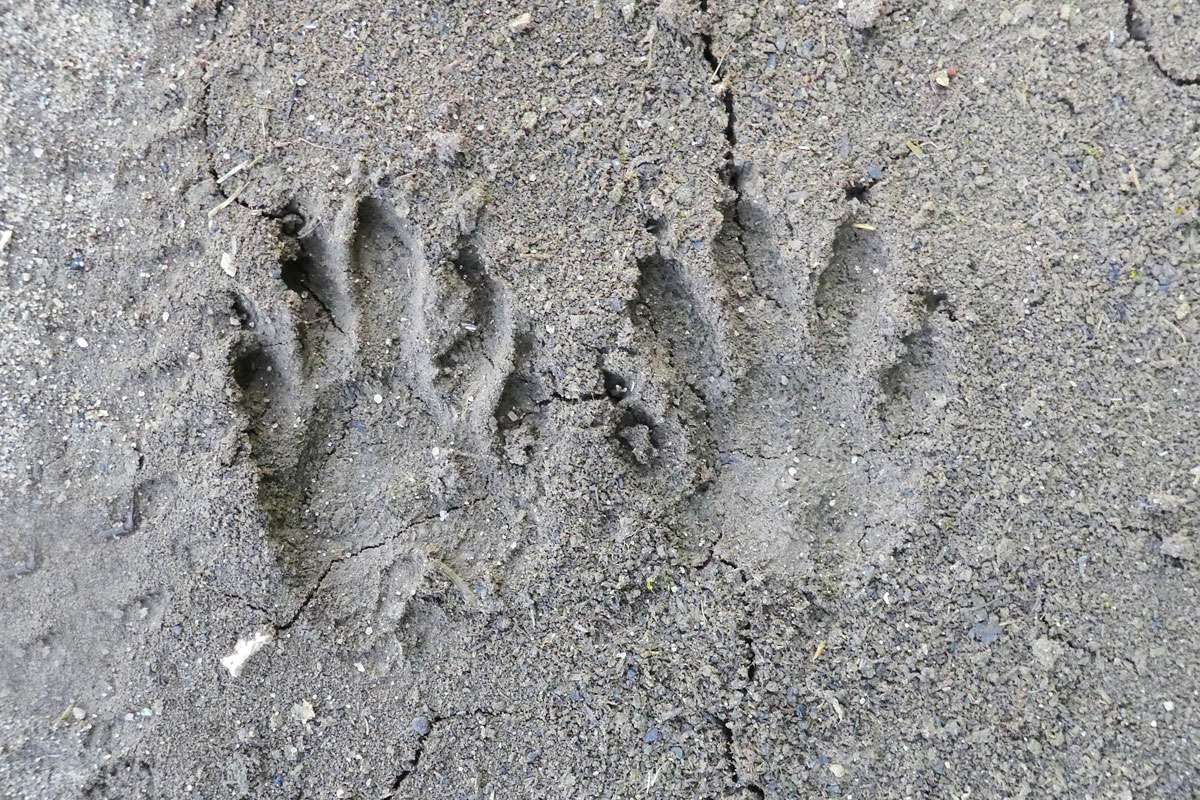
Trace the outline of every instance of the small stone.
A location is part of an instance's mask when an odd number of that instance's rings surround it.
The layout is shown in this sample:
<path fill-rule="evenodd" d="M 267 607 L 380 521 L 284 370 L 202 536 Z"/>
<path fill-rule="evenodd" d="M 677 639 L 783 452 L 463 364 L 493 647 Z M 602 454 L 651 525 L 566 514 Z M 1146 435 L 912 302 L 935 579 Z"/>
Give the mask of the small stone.
<path fill-rule="evenodd" d="M 300 703 L 294 704 L 291 708 L 291 713 L 292 717 L 303 724 L 306 724 L 316 716 L 314 707 L 308 699 L 303 699 Z"/>
<path fill-rule="evenodd" d="M 856 30 L 865 30 L 875 25 L 884 12 L 884 0 L 848 0 L 846 10 L 846 18 L 849 25 Z"/>
<path fill-rule="evenodd" d="M 630 0 L 621 5 L 620 10 L 623 20 L 627 23 L 632 22 L 636 14 L 636 3 Z"/>
<path fill-rule="evenodd" d="M 230 277 L 235 277 L 237 270 L 236 265 L 234 262 L 232 254 L 227 252 L 223 252 L 220 259 L 220 267 L 225 274 Z"/>
<path fill-rule="evenodd" d="M 414 733 L 421 737 L 428 735 L 431 730 L 431 723 L 428 717 L 424 716 L 418 716 L 413 719 L 411 723 L 411 727 Z"/>
<path fill-rule="evenodd" d="M 235 678 L 239 677 L 247 661 L 274 638 L 274 632 L 270 630 L 262 630 L 255 633 L 249 638 L 239 639 L 235 646 L 234 651 L 229 655 L 221 659 L 222 666 L 226 668 L 230 675 Z"/>
<path fill-rule="evenodd" d="M 1195 560 L 1196 554 L 1194 545 L 1184 533 L 1175 533 L 1164 537 L 1160 550 L 1166 556 L 1182 560 Z"/>
<path fill-rule="evenodd" d="M 1188 302 L 1184 301 L 1177 306 L 1174 313 L 1177 320 L 1182 320 L 1188 316 L 1191 310 L 1191 306 Z"/>
<path fill-rule="evenodd" d="M 1051 670 L 1059 659 L 1063 655 L 1064 649 L 1060 643 L 1045 637 L 1040 637 L 1032 645 L 1033 656 L 1041 668 L 1047 671 Z"/>
<path fill-rule="evenodd" d="M 437 160 L 444 165 L 453 166 L 459 164 L 463 157 L 464 149 L 463 135 L 456 131 L 451 132 L 435 132 L 429 137 L 434 147 Z"/>
<path fill-rule="evenodd" d="M 829 768 L 834 777 L 840 780 L 845 776 L 846 771 L 845 766 L 835 763 L 829 765 Z"/>
<path fill-rule="evenodd" d="M 995 620 L 989 619 L 973 625 L 970 631 L 970 636 L 985 645 L 990 645 L 1002 636 L 1002 630 Z"/>
<path fill-rule="evenodd" d="M 528 30 L 532 25 L 532 16 L 530 12 L 526 12 L 509 21 L 508 26 L 509 30 L 514 34 L 522 33 Z"/>
<path fill-rule="evenodd" d="M 652 744 L 660 740 L 661 736 L 659 729 L 655 728 L 651 728 L 643 735 L 643 741 L 648 744 Z"/>
<path fill-rule="evenodd" d="M 1172 701 L 1168 700 L 1162 703 L 1164 710 L 1169 713 L 1174 711 L 1175 705 Z"/>
<path fill-rule="evenodd" d="M 87 712 L 82 708 L 78 706 L 73 706 L 71 709 L 71 715 L 75 720 L 80 721 L 86 718 Z"/>
<path fill-rule="evenodd" d="M 82 349 L 88 349 L 89 345 L 88 341 L 83 337 L 77 337 L 75 340 L 75 344 Z"/>
<path fill-rule="evenodd" d="M 373 395 L 373 402 L 378 405 L 383 403 L 383 398 L 381 394 L 377 393 Z"/>

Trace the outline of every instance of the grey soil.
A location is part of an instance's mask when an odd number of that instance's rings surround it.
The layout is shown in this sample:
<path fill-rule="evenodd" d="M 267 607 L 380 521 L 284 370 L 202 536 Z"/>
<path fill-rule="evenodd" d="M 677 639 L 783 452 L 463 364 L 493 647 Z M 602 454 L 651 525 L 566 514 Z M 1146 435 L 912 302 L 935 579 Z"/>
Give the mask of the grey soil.
<path fill-rule="evenodd" d="M 1200 3 L 1190 0 L 1080 2 L 601 0 L 574 3 L 42 2 L 0 5 L 0 736 L 0 796 L 18 798 L 1177 798 L 1200 797 Z M 267 643 L 232 671 L 221 662 L 257 635 Z"/>

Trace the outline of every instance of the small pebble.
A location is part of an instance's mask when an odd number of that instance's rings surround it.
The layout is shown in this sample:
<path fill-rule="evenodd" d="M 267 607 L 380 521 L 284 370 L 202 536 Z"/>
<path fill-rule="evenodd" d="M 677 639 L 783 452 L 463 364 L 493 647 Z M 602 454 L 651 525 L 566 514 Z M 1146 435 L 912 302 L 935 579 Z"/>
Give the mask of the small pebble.
<path fill-rule="evenodd" d="M 75 342 L 78 347 L 82 349 L 88 349 L 89 345 L 88 341 L 82 337 L 77 337 Z"/>
<path fill-rule="evenodd" d="M 526 12 L 509 21 L 508 26 L 510 31 L 515 34 L 521 33 L 527 31 L 532 25 L 532 16 L 530 12 Z"/>
<path fill-rule="evenodd" d="M 373 400 L 375 404 L 382 404 L 383 400 L 383 396 L 377 393 L 373 395 Z"/>
<path fill-rule="evenodd" d="M 414 732 L 419 736 L 423 737 L 429 734 L 431 728 L 431 724 L 429 718 L 425 716 L 418 716 L 412 720 L 411 727 Z"/>

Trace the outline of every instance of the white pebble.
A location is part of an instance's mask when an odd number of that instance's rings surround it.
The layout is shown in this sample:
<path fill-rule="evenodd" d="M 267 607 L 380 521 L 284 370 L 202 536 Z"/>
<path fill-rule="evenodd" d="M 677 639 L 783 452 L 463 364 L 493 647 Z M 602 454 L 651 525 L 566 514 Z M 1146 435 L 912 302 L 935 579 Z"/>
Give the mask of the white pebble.
<path fill-rule="evenodd" d="M 532 24 L 532 15 L 528 12 L 526 12 L 509 21 L 508 26 L 513 33 L 521 33 L 529 29 Z"/>
<path fill-rule="evenodd" d="M 378 405 L 383 403 L 383 399 L 382 395 L 378 394 L 374 394 L 373 399 L 374 403 Z"/>
<path fill-rule="evenodd" d="M 89 344 L 85 338 L 81 337 L 77 337 L 75 341 L 76 345 L 81 348 L 84 349 L 88 348 Z"/>
<path fill-rule="evenodd" d="M 239 639 L 235 646 L 233 653 L 221 659 L 222 666 L 226 668 L 232 677 L 239 677 L 245 664 L 252 656 L 273 639 L 273 632 L 264 630 L 257 632 L 249 639 Z"/>

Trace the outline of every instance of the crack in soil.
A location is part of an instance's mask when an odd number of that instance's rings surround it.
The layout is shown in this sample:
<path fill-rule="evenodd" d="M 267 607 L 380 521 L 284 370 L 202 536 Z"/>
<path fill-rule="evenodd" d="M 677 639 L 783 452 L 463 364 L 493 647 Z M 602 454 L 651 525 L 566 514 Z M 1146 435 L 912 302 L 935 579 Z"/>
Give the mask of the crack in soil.
<path fill-rule="evenodd" d="M 726 122 L 723 132 L 726 146 L 722 165 L 718 171 L 720 182 L 729 188 L 734 197 L 732 205 L 733 214 L 730 220 L 736 230 L 735 239 L 738 245 L 739 255 L 747 277 L 756 294 L 767 299 L 781 312 L 786 311 L 777 298 L 760 288 L 751 267 L 751 258 L 746 239 L 747 226 L 743 214 L 742 172 L 737 166 L 735 153 L 737 144 L 735 99 L 733 90 L 727 78 L 719 81 L 724 59 L 718 59 L 713 51 L 713 38 L 711 33 L 700 33 L 699 37 L 702 44 L 702 55 L 709 69 L 710 84 L 715 84 L 724 107 Z M 700 11 L 707 14 L 709 9 L 707 0 L 701 0 Z"/>
<path fill-rule="evenodd" d="M 417 770 L 427 742 L 439 724 L 445 721 L 464 718 L 468 716 L 482 716 L 490 718 L 502 715 L 507 712 L 481 708 L 477 708 L 454 713 L 436 715 L 428 718 L 429 728 L 425 733 L 418 736 L 412 759 L 405 768 L 399 771 L 390 786 L 389 792 L 379 800 L 393 800 L 403 783 Z"/>
<path fill-rule="evenodd" d="M 741 789 L 749 792 L 757 798 L 765 798 L 765 792 L 759 784 L 742 775 L 736 756 L 736 738 L 728 717 L 712 712 L 706 712 L 709 719 L 720 728 L 723 737 L 725 759 L 727 763 L 727 773 L 734 786 L 732 792 Z M 758 670 L 757 654 L 755 650 L 749 609 L 743 608 L 743 614 L 736 627 L 735 634 L 742 649 L 741 668 L 745 671 L 746 681 L 739 693 L 736 705 L 740 706 L 746 702 L 750 686 L 756 682 Z M 735 562 L 721 557 L 716 557 L 718 562 L 736 572 L 742 580 L 743 605 L 745 605 L 745 586 L 749 583 L 746 571 Z M 714 557 L 712 550 L 704 564 L 696 569 L 703 569 Z"/>
<path fill-rule="evenodd" d="M 389 536 L 379 541 L 360 546 L 333 557 L 328 561 L 320 574 L 297 608 L 284 623 L 272 623 L 275 635 L 287 630 L 297 622 L 322 588 L 323 584 L 335 565 L 353 559 L 366 552 L 380 548 L 392 543 L 403 534 L 416 527 L 435 521 L 445 520 L 451 514 L 470 508 L 485 498 L 477 497 L 457 505 L 448 507 L 437 512 L 423 515 L 410 521 Z"/>
<path fill-rule="evenodd" d="M 1200 77 L 1192 78 L 1185 78 L 1177 76 L 1167 69 L 1154 53 L 1149 38 L 1146 26 L 1137 9 L 1135 0 L 1125 0 L 1125 13 L 1124 20 L 1127 34 L 1131 41 L 1136 41 L 1144 44 L 1148 58 L 1159 73 L 1174 84 L 1181 87 L 1200 85 Z"/>

